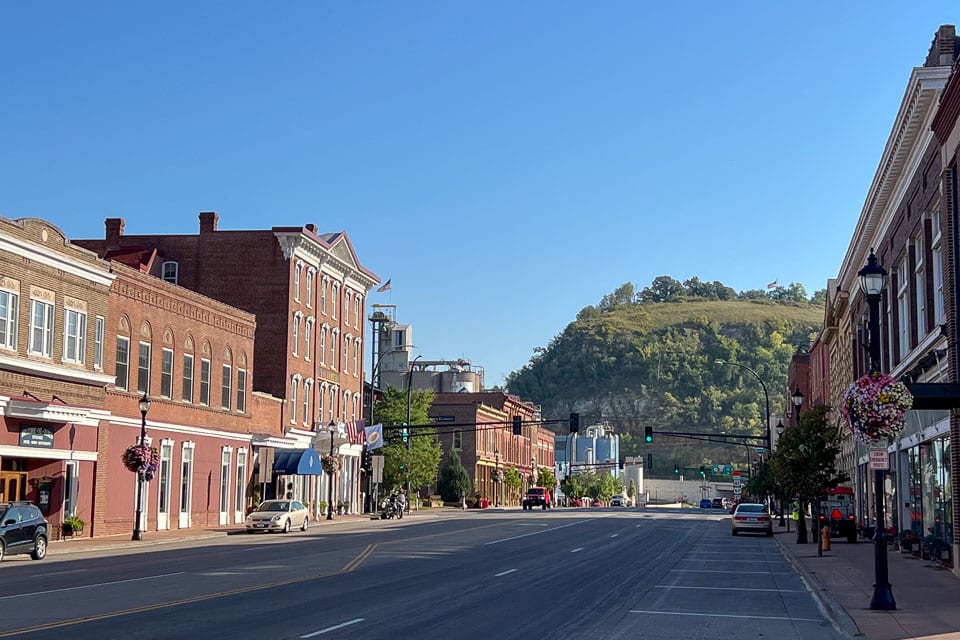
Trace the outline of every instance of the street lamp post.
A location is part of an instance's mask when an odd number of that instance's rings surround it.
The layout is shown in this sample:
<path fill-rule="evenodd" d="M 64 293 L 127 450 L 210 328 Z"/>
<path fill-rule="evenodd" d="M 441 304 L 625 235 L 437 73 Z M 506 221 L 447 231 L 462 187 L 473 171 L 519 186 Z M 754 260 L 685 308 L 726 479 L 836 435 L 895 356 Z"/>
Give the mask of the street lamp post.
<path fill-rule="evenodd" d="M 142 501 L 144 478 L 144 471 L 142 470 L 137 473 L 137 489 L 135 519 L 132 540 L 137 541 L 142 540 L 141 522 L 142 514 Z M 152 402 L 145 391 L 138 404 L 141 415 L 141 432 L 139 445 L 142 447 L 146 446 L 146 416 Z"/>
<path fill-rule="evenodd" d="M 873 610 L 896 610 L 896 604 L 888 577 L 887 547 L 884 532 L 884 470 L 875 470 L 875 527 L 874 536 L 875 582 L 873 586 L 873 593 L 869 608 Z M 861 289 L 867 300 L 869 311 L 869 357 L 871 374 L 879 374 L 881 367 L 880 340 L 879 328 L 880 300 L 884 286 L 886 271 L 879 263 L 871 247 L 867 265 L 859 271 Z"/>
<path fill-rule="evenodd" d="M 333 520 L 333 494 L 334 470 L 329 473 L 328 483 L 327 520 Z M 335 454 L 334 445 L 334 437 L 337 427 L 336 421 L 333 418 L 327 426 L 330 437 L 330 443 L 329 454 L 332 458 Z"/>
<path fill-rule="evenodd" d="M 751 373 L 757 380 L 760 384 L 764 394 L 765 402 L 765 429 L 764 433 L 766 444 L 766 449 L 770 451 L 771 445 L 770 418 L 770 405 L 769 396 L 766 385 L 758 373 L 751 368 L 738 362 L 725 361 L 716 359 L 715 363 L 719 365 L 731 365 L 739 367 Z"/>
<path fill-rule="evenodd" d="M 798 385 L 794 391 L 791 395 L 791 399 L 795 407 L 794 420 L 795 418 L 795 425 L 799 425 L 802 404 L 803 404 L 804 395 Z"/>
<path fill-rule="evenodd" d="M 407 386 L 407 390 L 406 425 L 406 429 L 409 430 L 411 421 L 411 399 L 412 381 L 414 365 L 422 356 L 420 353 L 410 364 L 410 368 L 408 373 Z M 405 484 L 406 496 L 406 510 L 409 514 L 411 501 L 409 474 L 409 453 L 405 464 L 406 480 Z M 410 439 L 412 434 L 407 430 L 406 449 L 409 452 L 411 445 Z"/>
<path fill-rule="evenodd" d="M 780 517 L 779 526 L 783 527 L 788 525 L 785 516 L 785 510 L 786 506 L 784 497 L 781 488 L 780 503 Z M 778 422 L 776 426 L 776 430 L 778 437 L 778 442 L 779 444 L 779 439 L 783 434 L 785 429 L 782 420 L 778 419 Z"/>

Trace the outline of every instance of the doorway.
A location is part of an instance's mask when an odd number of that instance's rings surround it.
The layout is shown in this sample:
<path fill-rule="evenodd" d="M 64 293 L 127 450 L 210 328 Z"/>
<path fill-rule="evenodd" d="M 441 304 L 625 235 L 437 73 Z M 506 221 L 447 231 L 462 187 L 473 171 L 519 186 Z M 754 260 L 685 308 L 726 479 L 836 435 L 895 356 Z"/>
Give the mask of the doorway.
<path fill-rule="evenodd" d="M 27 473 L 16 471 L 0 471 L 0 502 L 20 501 L 25 499 L 27 479 Z"/>

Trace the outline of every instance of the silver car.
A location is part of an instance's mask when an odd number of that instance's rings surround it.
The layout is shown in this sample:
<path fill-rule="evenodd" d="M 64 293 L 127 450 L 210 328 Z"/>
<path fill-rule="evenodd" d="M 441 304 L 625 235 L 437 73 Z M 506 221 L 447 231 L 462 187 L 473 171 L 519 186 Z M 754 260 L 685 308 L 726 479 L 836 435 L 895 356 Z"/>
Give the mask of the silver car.
<path fill-rule="evenodd" d="M 298 528 L 302 531 L 306 531 L 308 527 L 309 517 L 308 509 L 299 501 L 286 499 L 287 500 L 268 500 L 263 502 L 252 512 L 247 517 L 245 523 L 247 533 L 253 533 L 259 531 L 277 531 L 288 532 L 293 528 Z"/>
<path fill-rule="evenodd" d="M 773 536 L 773 526 L 772 519 L 765 505 L 757 503 L 740 503 L 733 512 L 732 521 L 732 535 L 736 536 L 740 531 L 756 532 L 760 532 L 769 536 Z"/>

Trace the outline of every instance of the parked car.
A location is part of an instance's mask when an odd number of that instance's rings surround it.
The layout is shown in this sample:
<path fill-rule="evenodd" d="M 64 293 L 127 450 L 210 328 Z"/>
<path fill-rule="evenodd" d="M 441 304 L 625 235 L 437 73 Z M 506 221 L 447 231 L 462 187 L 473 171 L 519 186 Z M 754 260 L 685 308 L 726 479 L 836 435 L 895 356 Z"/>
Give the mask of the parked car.
<path fill-rule="evenodd" d="M 712 508 L 723 508 L 723 499 L 724 498 L 716 497 L 712 499 Z"/>
<path fill-rule="evenodd" d="M 712 500 L 708 498 L 705 498 L 700 501 L 699 506 L 700 508 L 704 508 L 708 509 L 712 508 Z"/>
<path fill-rule="evenodd" d="M 12 555 L 29 553 L 34 560 L 41 560 L 46 557 L 48 538 L 48 524 L 37 506 L 28 502 L 13 502 L 0 504 L 0 561 L 7 555 Z"/>
<path fill-rule="evenodd" d="M 621 495 L 612 496 L 609 503 L 610 507 L 620 507 L 627 506 L 627 498 Z"/>
<path fill-rule="evenodd" d="M 732 519 L 732 535 L 736 536 L 740 532 L 745 531 L 760 532 L 769 536 L 773 536 L 773 524 L 772 519 L 764 504 L 754 503 L 741 503 L 735 508 Z"/>
<path fill-rule="evenodd" d="M 301 502 L 294 500 L 267 500 L 262 503 L 252 512 L 247 517 L 245 523 L 247 533 L 253 533 L 259 531 L 281 531 L 285 533 L 295 527 L 303 531 L 307 531 L 309 519 L 309 513 L 307 509 Z"/>

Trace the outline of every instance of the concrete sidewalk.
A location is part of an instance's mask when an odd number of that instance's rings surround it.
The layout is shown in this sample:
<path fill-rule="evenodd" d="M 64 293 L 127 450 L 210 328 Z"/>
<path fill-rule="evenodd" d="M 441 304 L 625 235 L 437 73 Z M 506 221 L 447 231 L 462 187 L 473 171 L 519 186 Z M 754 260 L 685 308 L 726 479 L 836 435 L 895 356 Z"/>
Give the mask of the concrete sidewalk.
<path fill-rule="evenodd" d="M 785 555 L 807 581 L 836 625 L 850 635 L 875 640 L 960 640 L 960 582 L 950 570 L 935 562 L 925 560 L 888 548 L 888 574 L 897 607 L 895 611 L 874 611 L 869 609 L 875 575 L 873 542 L 861 539 L 858 543 L 848 543 L 840 539 L 831 539 L 831 549 L 818 558 L 816 542 L 797 545 L 795 527 L 789 534 L 783 527 L 775 527 L 775 539 Z"/>

